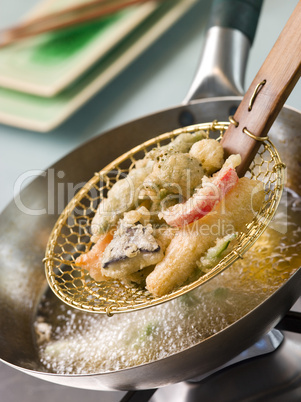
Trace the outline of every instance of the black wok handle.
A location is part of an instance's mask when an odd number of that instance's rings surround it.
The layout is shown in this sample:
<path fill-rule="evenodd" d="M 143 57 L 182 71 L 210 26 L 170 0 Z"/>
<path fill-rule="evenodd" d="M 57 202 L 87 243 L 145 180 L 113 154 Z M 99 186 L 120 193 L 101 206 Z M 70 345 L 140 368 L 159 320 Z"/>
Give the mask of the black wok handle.
<path fill-rule="evenodd" d="M 263 0 L 214 0 L 212 4 L 211 14 L 209 18 L 209 25 L 201 58 L 194 80 L 182 104 L 186 104 L 195 99 L 223 96 L 235 96 L 244 94 L 244 84 L 246 65 L 250 48 L 254 38 Z"/>
<path fill-rule="evenodd" d="M 255 35 L 258 21 L 263 1 L 264 0 L 214 0 L 213 2 L 211 14 L 209 22 L 209 28 L 215 26 L 239 30 L 241 32 L 248 38 L 252 45 Z"/>
<path fill-rule="evenodd" d="M 277 329 L 301 334 L 301 313 L 299 312 L 293 311 L 289 311 L 276 326 Z"/>
<path fill-rule="evenodd" d="M 148 390 L 144 390 L 128 391 L 121 400 L 120 402 L 148 402 L 157 389 L 150 389 Z"/>

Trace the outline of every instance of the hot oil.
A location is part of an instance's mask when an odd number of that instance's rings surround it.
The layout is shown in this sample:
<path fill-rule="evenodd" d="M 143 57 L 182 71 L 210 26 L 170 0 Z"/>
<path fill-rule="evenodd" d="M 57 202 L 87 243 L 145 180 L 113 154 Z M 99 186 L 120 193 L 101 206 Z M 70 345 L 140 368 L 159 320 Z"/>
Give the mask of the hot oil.
<path fill-rule="evenodd" d="M 35 327 L 40 334 L 38 340 L 41 363 L 47 371 L 66 374 L 81 374 L 105 372 L 134 366 L 163 358 L 192 346 L 225 328 L 249 312 L 274 292 L 291 277 L 301 265 L 301 199 L 290 192 L 285 192 L 275 219 L 268 229 L 248 252 L 243 260 L 239 260 L 223 273 L 198 289 L 170 302 L 146 310 L 109 317 L 75 310 L 62 303 L 50 292 L 44 298 L 40 306 Z"/>

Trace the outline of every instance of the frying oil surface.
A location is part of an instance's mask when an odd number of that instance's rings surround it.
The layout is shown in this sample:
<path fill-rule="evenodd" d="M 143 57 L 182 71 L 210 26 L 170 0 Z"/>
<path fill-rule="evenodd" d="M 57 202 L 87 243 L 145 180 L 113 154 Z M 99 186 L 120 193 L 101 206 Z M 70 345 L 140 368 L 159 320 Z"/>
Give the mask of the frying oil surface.
<path fill-rule="evenodd" d="M 243 260 L 238 261 L 227 270 L 200 288 L 170 302 L 146 310 L 110 317 L 86 313 L 73 309 L 62 303 L 51 293 L 47 294 L 40 307 L 35 325 L 37 332 L 41 363 L 47 371 L 66 374 L 81 374 L 105 372 L 134 366 L 163 358 L 192 346 L 236 321 L 254 308 L 276 290 L 296 271 L 301 264 L 301 199 L 286 191 L 273 223 L 249 251 Z"/>

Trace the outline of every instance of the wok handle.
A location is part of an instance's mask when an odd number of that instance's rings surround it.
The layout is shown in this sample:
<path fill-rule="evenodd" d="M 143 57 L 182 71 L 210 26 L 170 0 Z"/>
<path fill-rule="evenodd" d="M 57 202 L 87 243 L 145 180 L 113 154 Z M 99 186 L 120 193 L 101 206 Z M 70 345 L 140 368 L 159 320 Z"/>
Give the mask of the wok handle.
<path fill-rule="evenodd" d="M 263 1 L 264 0 L 214 0 L 213 2 L 211 14 L 209 22 L 209 27 L 214 27 L 214 26 L 239 30 L 241 32 L 248 38 L 252 45 L 255 35 L 258 21 Z"/>
<path fill-rule="evenodd" d="M 157 389 L 150 389 L 148 390 L 144 390 L 128 391 L 121 400 L 120 402 L 148 402 Z"/>
<path fill-rule="evenodd" d="M 187 104 L 192 100 L 196 99 L 220 96 L 232 96 L 243 95 L 244 91 L 244 84 L 246 65 L 251 44 L 254 38 L 258 20 L 263 0 L 214 0 L 212 6 L 208 29 L 205 40 L 205 43 L 197 71 L 187 95 L 182 104 Z"/>
<path fill-rule="evenodd" d="M 267 136 L 269 130 L 292 90 L 301 76 L 301 0 L 296 7 L 276 42 L 250 86 L 236 112 L 232 121 L 222 140 L 222 144 L 227 154 L 239 153 L 242 158 L 242 163 L 237 169 L 238 175 L 243 176 L 247 170 L 257 151 L 260 145 L 260 140 Z"/>
<path fill-rule="evenodd" d="M 289 311 L 276 326 L 277 329 L 283 331 L 287 331 L 301 334 L 301 313 L 299 312 L 293 311 Z"/>

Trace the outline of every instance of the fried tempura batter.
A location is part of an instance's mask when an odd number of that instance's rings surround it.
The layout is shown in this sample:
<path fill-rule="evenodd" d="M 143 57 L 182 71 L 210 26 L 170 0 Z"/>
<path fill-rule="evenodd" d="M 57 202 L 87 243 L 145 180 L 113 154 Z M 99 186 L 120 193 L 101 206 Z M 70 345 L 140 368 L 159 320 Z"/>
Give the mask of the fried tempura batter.
<path fill-rule="evenodd" d="M 243 230 L 246 224 L 252 220 L 255 214 L 261 207 L 264 197 L 264 193 L 262 183 L 245 178 L 241 178 L 238 183 L 214 209 L 213 211 L 198 221 L 184 227 L 177 232 L 167 248 L 165 256 L 161 262 L 157 264 L 154 270 L 146 279 L 146 286 L 148 290 L 156 296 L 161 296 L 168 293 L 184 283 L 193 273 L 196 267 L 196 263 L 207 250 L 214 245 L 215 240 L 228 234 Z"/>

